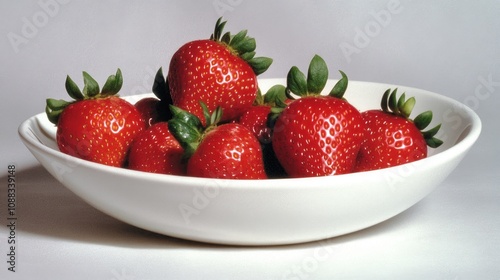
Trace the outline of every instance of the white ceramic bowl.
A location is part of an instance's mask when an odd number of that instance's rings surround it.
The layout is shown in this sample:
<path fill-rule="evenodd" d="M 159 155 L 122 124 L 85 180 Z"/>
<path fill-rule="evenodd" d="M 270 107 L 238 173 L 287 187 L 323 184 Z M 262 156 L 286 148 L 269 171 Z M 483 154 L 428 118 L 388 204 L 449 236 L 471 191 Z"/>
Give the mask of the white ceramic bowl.
<path fill-rule="evenodd" d="M 431 149 L 429 157 L 416 162 L 382 170 L 326 177 L 290 179 L 248 180 L 224 180 L 153 174 L 106 166 L 78 159 L 59 152 L 55 142 L 55 128 L 46 118 L 44 113 L 31 117 L 20 125 L 19 133 L 23 142 L 44 167 L 65 186 L 94 207 L 107 214 L 132 225 L 155 232 L 179 238 L 213 243 L 241 245 L 272 245 L 297 243 L 318 240 L 345 234 L 366 228 L 390 218 L 407 209 L 425 197 L 451 173 L 480 135 L 481 121 L 473 111 L 455 100 L 434 93 L 419 89 L 398 86 L 400 94 L 405 90 L 408 96 L 416 96 L 417 102 L 413 112 L 418 113 L 428 109 L 434 111 L 434 119 L 429 128 L 438 123 L 443 123 L 439 136 L 445 143 L 437 149 Z M 378 108 L 381 96 L 386 89 L 397 87 L 393 85 L 352 81 L 344 97 L 361 110 Z M 284 79 L 263 79 L 259 84 L 264 93 L 272 85 L 285 83 Z M 134 102 L 147 95 L 126 97 L 129 101 Z M 331 87 L 335 81 L 330 80 L 327 88 Z"/>

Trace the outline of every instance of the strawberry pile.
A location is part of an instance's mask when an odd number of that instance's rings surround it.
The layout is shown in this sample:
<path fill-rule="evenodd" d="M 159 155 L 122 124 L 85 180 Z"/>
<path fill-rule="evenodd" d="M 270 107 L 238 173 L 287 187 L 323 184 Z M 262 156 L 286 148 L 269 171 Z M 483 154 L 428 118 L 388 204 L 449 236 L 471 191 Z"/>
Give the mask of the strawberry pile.
<path fill-rule="evenodd" d="M 57 126 L 56 142 L 61 152 L 83 159 L 107 165 L 155 173 L 214 178 L 241 179 L 292 178 L 337 175 L 385 168 L 415 161 L 426 157 L 428 147 L 435 148 L 443 143 L 436 136 L 440 125 L 424 131 L 432 120 L 432 111 L 426 111 L 411 119 L 411 114 L 416 101 L 413 97 L 406 99 L 405 93 L 399 96 L 396 89 L 388 89 L 383 95 L 380 108 L 361 112 L 344 97 L 348 84 L 348 77 L 340 70 L 341 78 L 325 95 L 324 90 L 329 78 L 328 66 L 318 54 L 311 59 L 306 75 L 294 65 L 288 73 L 286 85 L 274 85 L 264 95 L 260 92 L 257 76 L 267 70 L 273 62 L 271 58 L 255 56 L 256 42 L 244 30 L 234 35 L 222 32 L 226 23 L 220 17 L 210 38 L 188 42 L 179 48 L 171 58 L 167 76 L 159 68 L 152 89 L 155 97 L 143 98 L 133 105 L 117 95 L 122 86 L 123 80 L 120 68 L 114 75 L 110 75 L 102 88 L 88 73 L 83 72 L 84 87 L 82 91 L 71 78 L 67 77 L 65 87 L 72 101 L 47 99 L 46 112 L 48 119 Z"/>

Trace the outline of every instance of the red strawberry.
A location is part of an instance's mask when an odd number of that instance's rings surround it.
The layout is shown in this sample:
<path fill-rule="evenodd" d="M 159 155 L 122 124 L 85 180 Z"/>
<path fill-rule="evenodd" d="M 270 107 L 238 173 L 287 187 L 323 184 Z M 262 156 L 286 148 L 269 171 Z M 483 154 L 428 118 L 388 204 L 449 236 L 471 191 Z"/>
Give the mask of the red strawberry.
<path fill-rule="evenodd" d="M 156 123 L 165 121 L 169 120 L 171 116 L 168 107 L 172 102 L 168 91 L 166 82 L 163 76 L 162 67 L 157 72 L 153 86 L 152 90 L 156 97 L 147 97 L 142 99 L 135 103 L 135 106 L 139 111 L 146 122 L 147 128 Z"/>
<path fill-rule="evenodd" d="M 153 125 L 146 130 L 137 135 L 131 145 L 128 160 L 128 167 L 131 169 L 148 172 L 166 174 L 181 175 L 185 175 L 185 165 L 182 159 L 184 151 L 180 144 L 170 132 L 168 128 L 168 123 L 164 122 L 160 122 Z"/>
<path fill-rule="evenodd" d="M 175 106 L 188 111 L 198 117 L 204 122 L 203 113 L 199 105 L 200 101 L 206 104 L 210 112 L 220 106 L 224 111 L 223 122 L 239 117 L 246 108 L 252 105 L 258 91 L 257 76 L 267 70 L 272 62 L 271 58 L 254 57 L 256 45 L 254 39 L 246 36 L 247 31 L 242 31 L 233 36 L 228 32 L 222 35 L 223 29 L 226 22 L 222 22 L 220 17 L 215 26 L 215 30 L 210 39 L 192 41 L 187 43 L 178 49 L 171 59 L 167 80 L 171 97 Z"/>
<path fill-rule="evenodd" d="M 129 146 L 135 136 L 145 129 L 145 123 L 137 109 L 130 103 L 114 95 L 120 90 L 123 81 L 120 69 L 118 69 L 115 75 L 111 75 L 107 80 L 101 91 L 97 82 L 87 73 L 83 71 L 84 83 L 83 93 L 68 75 L 66 82 L 66 88 L 70 96 L 77 101 L 67 102 L 63 100 L 47 99 L 46 113 L 50 121 L 57 125 L 56 141 L 61 152 L 83 159 L 112 166 L 120 167 L 124 164 Z"/>
<path fill-rule="evenodd" d="M 149 127 L 156 123 L 162 121 L 159 115 L 160 110 L 158 110 L 158 105 L 160 104 L 160 100 L 154 97 L 147 97 L 141 99 L 134 104 L 134 105 L 140 113 L 145 122 L 147 127 Z"/>
<path fill-rule="evenodd" d="M 294 101 L 283 110 L 277 119 L 273 131 L 272 143 L 276 156 L 290 177 L 306 177 L 332 175 L 348 173 L 353 171 L 357 154 L 362 142 L 364 131 L 364 124 L 360 112 L 346 101 L 341 98 L 347 88 L 347 77 L 341 72 L 343 77 L 334 87 L 328 96 L 320 96 L 328 78 L 328 70 L 326 64 L 322 58 L 316 55 L 310 63 L 307 77 L 296 67 L 292 67 L 287 78 L 287 91 L 302 97 Z"/>
<path fill-rule="evenodd" d="M 174 135 L 184 147 L 186 152 L 185 157 L 188 158 L 187 167 L 187 175 L 191 176 L 211 178 L 240 179 L 266 179 L 261 147 L 259 142 L 252 132 L 240 124 L 236 123 L 229 123 L 217 125 L 222 116 L 222 111 L 220 107 L 216 109 L 212 115 L 208 116 L 208 108 L 203 104 L 207 126 L 203 127 L 199 118 L 175 106 L 171 106 L 173 113 L 173 117 L 169 122 L 169 127 Z"/>
<path fill-rule="evenodd" d="M 366 129 L 365 137 L 358 155 L 355 171 L 363 171 L 379 169 L 398 165 L 415 161 L 427 157 L 427 146 L 434 148 L 439 146 L 444 142 L 434 137 L 441 125 L 439 125 L 425 132 L 421 131 L 429 125 L 432 119 L 432 111 L 423 112 L 412 121 L 409 117 L 415 104 L 415 98 L 405 99 L 404 92 L 398 100 L 396 96 L 397 88 L 391 93 L 389 88 L 384 94 L 382 100 L 382 110 L 369 110 L 362 113 Z"/>
<path fill-rule="evenodd" d="M 239 118 L 238 123 L 244 126 L 252 132 L 262 144 L 270 143 L 271 139 L 271 128 L 267 124 L 268 116 L 271 112 L 271 105 L 257 105 L 251 107 L 244 112 Z"/>
<path fill-rule="evenodd" d="M 271 142 L 271 128 L 269 124 L 268 118 L 271 112 L 272 107 L 277 105 L 275 103 L 284 102 L 286 98 L 285 93 L 285 87 L 281 85 L 275 85 L 268 90 L 264 96 L 261 93 L 259 89 L 256 98 L 252 106 L 245 110 L 238 120 L 237 122 L 243 125 L 253 132 L 262 144 L 267 144 Z"/>
<path fill-rule="evenodd" d="M 273 107 L 278 106 L 278 104 L 286 106 L 285 103 L 290 102 L 286 97 L 285 92 L 286 88 L 282 85 L 275 85 L 268 90 L 265 95 L 262 95 L 259 89 L 254 105 L 244 112 L 239 118 L 238 122 L 249 129 L 257 138 L 261 144 L 262 148 L 266 173 L 269 178 L 286 177 L 286 174 L 281 166 L 274 153 L 271 142 L 272 123 L 269 117 L 273 115 L 272 113 Z"/>

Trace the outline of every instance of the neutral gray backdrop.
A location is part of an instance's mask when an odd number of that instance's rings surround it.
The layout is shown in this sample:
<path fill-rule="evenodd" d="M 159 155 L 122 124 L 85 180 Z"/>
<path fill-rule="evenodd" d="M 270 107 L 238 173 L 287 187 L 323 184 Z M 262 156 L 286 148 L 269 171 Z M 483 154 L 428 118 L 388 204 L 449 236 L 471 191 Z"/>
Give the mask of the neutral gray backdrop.
<path fill-rule="evenodd" d="M 303 70 L 315 53 L 321 55 L 330 66 L 332 78 L 339 78 L 334 69 L 343 70 L 353 80 L 380 82 L 421 88 L 448 96 L 466 104 L 477 112 L 483 123 L 483 133 L 471 153 L 448 182 L 463 181 L 465 177 L 456 177 L 464 173 L 480 185 L 486 179 L 484 193 L 478 193 L 486 203 L 497 206 L 500 193 L 494 189 L 492 183 L 498 185 L 499 131 L 497 108 L 500 104 L 500 1 L 413 1 L 409 0 L 351 1 L 299 1 L 229 0 L 121 1 L 115 0 L 97 1 L 39 0 L 35 1 L 1 1 L 0 6 L 0 73 L 1 150 L 0 167 L 15 162 L 19 171 L 39 165 L 17 137 L 17 127 L 24 119 L 43 111 L 46 97 L 65 98 L 64 81 L 68 73 L 81 85 L 81 71 L 87 71 L 101 83 L 119 67 L 124 75 L 124 85 L 121 94 L 125 96 L 150 91 L 154 75 L 159 66 L 167 68 L 170 57 L 178 47 L 190 40 L 206 38 L 211 34 L 217 17 L 222 16 L 229 21 L 225 29 L 234 32 L 245 29 L 257 40 L 257 55 L 273 57 L 275 62 L 262 78 L 284 77 L 291 66 L 296 65 Z M 482 218 L 481 230 L 488 233 L 491 242 L 481 244 L 480 237 L 472 244 L 480 250 L 474 257 L 478 262 L 461 270 L 462 263 L 446 263 L 446 255 L 441 260 L 446 273 L 441 270 L 440 279 L 467 279 L 484 271 L 483 278 L 499 279 L 500 275 L 488 262 L 500 263 L 499 238 L 491 240 L 494 232 L 499 230 L 499 207 L 493 206 L 463 221 L 475 221 L 478 215 Z M 467 243 L 475 232 L 472 228 L 462 237 Z M 424 267 L 423 272 L 427 279 L 432 279 L 433 273 L 426 274 Z M 475 192 L 471 190 L 462 190 L 469 196 Z M 113 278 L 111 274 L 103 275 L 103 279 Z M 470 209 L 460 208 L 461 213 L 467 213 Z M 446 196 L 444 191 L 435 195 Z M 2 263 L 0 275 L 5 268 Z M 0 242 L 5 243 L 2 235 Z"/>

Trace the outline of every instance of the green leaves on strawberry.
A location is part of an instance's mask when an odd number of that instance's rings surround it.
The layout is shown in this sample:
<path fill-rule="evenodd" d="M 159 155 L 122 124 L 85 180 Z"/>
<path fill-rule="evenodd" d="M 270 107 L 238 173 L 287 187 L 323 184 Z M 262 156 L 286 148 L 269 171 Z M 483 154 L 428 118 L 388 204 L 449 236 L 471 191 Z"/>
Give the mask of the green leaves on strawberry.
<path fill-rule="evenodd" d="M 109 97 L 117 94 L 122 86 L 123 80 L 121 70 L 118 68 L 115 75 L 110 75 L 106 81 L 101 91 L 98 83 L 87 72 L 83 72 L 84 87 L 82 91 L 71 78 L 67 75 L 65 86 L 68 95 L 75 100 L 70 102 L 63 100 L 58 100 L 50 98 L 46 100 L 46 114 L 48 118 L 52 123 L 57 124 L 59 116 L 65 108 L 73 102 L 76 101 L 88 100 Z"/>
<path fill-rule="evenodd" d="M 312 59 L 309 66 L 307 78 L 295 65 L 291 68 L 287 75 L 287 95 L 292 99 L 296 98 L 291 93 L 298 97 L 317 96 L 321 94 L 328 80 L 329 71 L 325 61 L 320 56 L 316 55 Z M 348 85 L 348 78 L 344 72 L 340 71 L 342 77 L 334 86 L 329 93 L 328 96 L 342 99 Z"/>
<path fill-rule="evenodd" d="M 267 70 L 272 62 L 271 58 L 255 57 L 255 39 L 247 36 L 247 31 L 242 31 L 233 36 L 229 32 L 223 33 L 223 29 L 226 23 L 219 18 L 216 24 L 214 32 L 209 39 L 199 40 L 189 42 L 180 47 L 171 58 L 167 80 L 170 94 L 174 105 L 195 115 L 204 122 L 203 113 L 198 102 L 204 102 L 211 112 L 220 106 L 224 111 L 223 121 L 233 120 L 240 116 L 245 109 L 252 105 L 258 89 L 257 76 Z"/>
<path fill-rule="evenodd" d="M 168 121 L 171 117 L 171 113 L 169 107 L 172 103 L 171 97 L 169 91 L 167 82 L 163 74 L 162 68 L 160 67 L 155 76 L 154 85 L 153 83 L 152 90 L 155 96 L 156 97 L 147 97 L 142 99 L 135 103 L 136 108 L 137 108 L 146 122 L 147 126 L 149 127 L 156 123 Z"/>
<path fill-rule="evenodd" d="M 381 105 L 382 110 L 369 110 L 362 113 L 366 129 L 366 136 L 362 144 L 357 160 L 355 171 L 365 171 L 379 169 L 403 164 L 415 161 L 427 157 L 427 147 L 436 148 L 440 146 L 443 142 L 435 136 L 440 129 L 441 123 L 431 129 L 423 131 L 432 122 L 432 111 L 426 111 L 420 114 L 412 120 L 410 116 L 417 101 L 412 97 L 407 100 L 404 93 L 398 98 L 396 88 L 392 92 L 389 88 L 383 95 Z"/>
<path fill-rule="evenodd" d="M 295 66 L 291 68 L 287 76 L 287 95 L 292 98 L 296 96 L 301 97 L 285 107 L 276 120 L 273 131 L 272 142 L 275 154 L 289 176 L 294 177 L 308 177 L 350 173 L 354 168 L 356 156 L 360 148 L 364 133 L 364 127 L 363 120 L 358 110 L 342 98 L 348 83 L 347 76 L 342 72 L 342 79 L 338 81 L 327 96 L 320 95 L 326 85 L 328 78 L 328 69 L 323 59 L 316 55 L 310 62 L 307 77 Z"/>
<path fill-rule="evenodd" d="M 81 91 L 68 75 L 66 82 L 66 89 L 69 95 L 75 100 L 71 101 L 57 100 L 49 98 L 46 102 L 46 113 L 49 120 L 57 125 L 56 142 L 61 152 L 83 159 L 108 165 L 120 167 L 124 165 L 129 146 L 136 134 L 145 129 L 145 122 L 136 108 L 128 102 L 116 96 L 122 85 L 123 79 L 119 68 L 115 75 L 109 76 L 101 91 L 97 82 L 87 73 L 83 71 L 84 87 Z"/>
<path fill-rule="evenodd" d="M 218 125 L 218 123 L 222 117 L 222 109 L 218 108 L 211 114 L 208 113 L 208 108 L 202 104 L 206 124 L 208 125 L 203 126 L 200 120 L 194 115 L 175 106 L 171 106 L 173 117 L 169 122 L 169 129 L 180 143 L 185 150 L 185 160 L 187 160 L 187 176 L 213 178 L 240 179 L 262 179 L 266 178 L 260 144 L 256 137 L 245 127 L 236 123 L 229 123 Z"/>
<path fill-rule="evenodd" d="M 272 63 L 272 59 L 267 57 L 255 57 L 256 42 L 255 39 L 247 36 L 247 30 L 243 30 L 235 35 L 231 35 L 230 32 L 223 33 L 223 30 L 226 24 L 226 21 L 222 21 L 222 17 L 217 20 L 215 27 L 214 32 L 210 37 L 210 40 L 221 43 L 227 46 L 230 51 L 235 55 L 240 57 L 248 63 L 252 67 L 253 71 L 257 76 L 265 72 L 269 68 Z"/>

